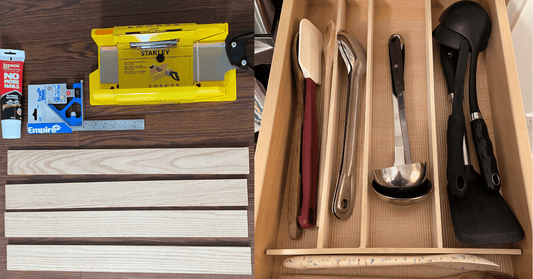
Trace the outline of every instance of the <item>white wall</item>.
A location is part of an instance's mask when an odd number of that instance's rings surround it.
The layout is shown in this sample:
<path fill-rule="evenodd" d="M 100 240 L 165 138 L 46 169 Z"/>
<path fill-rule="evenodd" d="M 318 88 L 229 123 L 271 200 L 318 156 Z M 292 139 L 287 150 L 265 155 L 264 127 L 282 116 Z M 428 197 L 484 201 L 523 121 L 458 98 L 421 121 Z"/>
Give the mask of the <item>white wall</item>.
<path fill-rule="evenodd" d="M 532 91 L 533 83 L 533 50 L 532 45 L 533 41 L 532 32 L 533 25 L 532 24 L 532 0 L 511 0 L 508 4 L 508 12 L 509 20 L 512 30 L 513 43 L 517 66 L 523 102 L 527 120 L 530 140 L 533 147 L 533 95 Z"/>
<path fill-rule="evenodd" d="M 521 88 L 524 104 L 525 114 L 533 114 L 533 106 L 532 91 L 533 83 L 532 79 L 533 75 L 532 67 L 533 63 L 532 50 L 532 0 L 528 0 L 523 4 L 525 4 L 516 22 L 512 31 L 513 42 Z M 514 4 L 518 5 L 525 1 L 517 0 L 513 0 L 509 2 L 508 10 L 511 26 L 513 21 L 512 17 L 516 18 L 517 15 L 513 8 Z"/>

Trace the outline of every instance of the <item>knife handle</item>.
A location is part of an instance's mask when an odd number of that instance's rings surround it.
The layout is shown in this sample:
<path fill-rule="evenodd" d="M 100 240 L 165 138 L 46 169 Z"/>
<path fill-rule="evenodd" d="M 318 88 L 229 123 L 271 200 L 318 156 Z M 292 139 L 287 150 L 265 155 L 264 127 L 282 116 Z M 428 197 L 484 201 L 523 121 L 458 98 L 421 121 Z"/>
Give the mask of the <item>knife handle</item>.
<path fill-rule="evenodd" d="M 307 229 L 314 227 L 316 223 L 317 191 L 318 173 L 318 130 L 316 106 L 316 83 L 310 78 L 306 78 L 306 90 L 302 141 L 302 206 L 298 220 L 301 227 Z"/>
<path fill-rule="evenodd" d="M 489 136 L 487 127 L 485 122 L 482 118 L 478 118 L 470 122 L 473 140 L 476 150 L 481 175 L 485 181 L 485 184 L 489 191 L 493 193 L 498 193 L 500 189 L 500 178 L 497 166 L 496 158 L 495 158 L 491 141 Z"/>

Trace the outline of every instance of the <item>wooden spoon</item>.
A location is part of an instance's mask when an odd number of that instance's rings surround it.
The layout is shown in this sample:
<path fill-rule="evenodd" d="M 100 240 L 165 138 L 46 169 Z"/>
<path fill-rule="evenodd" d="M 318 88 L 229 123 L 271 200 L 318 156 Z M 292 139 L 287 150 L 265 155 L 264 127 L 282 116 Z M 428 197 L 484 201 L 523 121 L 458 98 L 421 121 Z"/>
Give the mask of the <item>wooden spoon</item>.
<path fill-rule="evenodd" d="M 289 189 L 288 213 L 289 223 L 289 237 L 294 240 L 300 238 L 301 228 L 298 223 L 298 219 L 301 203 L 302 180 L 300 167 L 301 153 L 302 128 L 304 115 L 304 102 L 305 80 L 300 68 L 298 61 L 298 43 L 299 33 L 296 33 L 292 46 L 292 63 L 295 88 L 293 92 L 293 100 L 295 100 L 296 104 L 294 123 L 292 129 L 292 140 L 290 152 L 289 164 L 286 185 Z"/>
<path fill-rule="evenodd" d="M 514 279 L 514 277 L 508 275 L 503 273 L 495 272 L 469 272 L 461 274 L 447 277 L 440 278 L 443 279 Z M 277 279 L 384 279 L 384 277 L 377 277 L 355 276 L 341 276 L 319 275 L 282 275 Z M 390 278 L 391 279 L 402 279 L 402 278 Z M 424 278 L 427 279 L 433 279 L 431 278 Z M 424 279 L 423 277 L 418 279 Z M 407 278 L 403 278 L 404 279 L 409 279 Z"/>

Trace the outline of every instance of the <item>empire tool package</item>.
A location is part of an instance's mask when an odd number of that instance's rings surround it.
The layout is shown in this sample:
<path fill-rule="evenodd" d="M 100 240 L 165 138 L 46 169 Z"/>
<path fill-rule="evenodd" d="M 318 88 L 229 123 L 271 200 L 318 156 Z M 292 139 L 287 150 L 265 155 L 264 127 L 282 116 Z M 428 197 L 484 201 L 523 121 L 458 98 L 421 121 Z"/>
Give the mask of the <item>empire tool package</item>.
<path fill-rule="evenodd" d="M 190 24 L 175 24 L 117 27 L 105 29 L 92 29 L 92 37 L 99 47 L 98 60 L 99 68 L 90 75 L 90 105 L 140 105 L 166 103 L 179 103 L 232 101 L 236 99 L 236 69 L 241 67 L 235 66 L 231 58 L 235 56 L 233 52 L 245 49 L 234 40 L 228 45 L 225 40 L 228 34 L 228 24 Z M 246 66 L 247 60 L 238 61 Z"/>
<path fill-rule="evenodd" d="M 22 111 L 22 103 L 23 70 L 25 55 L 24 51 L 20 50 L 0 49 L 0 60 L 2 64 L 2 71 L 3 81 L 0 88 L 1 102 L 1 113 L 2 137 L 12 139 L 20 138 L 21 133 Z"/>
<path fill-rule="evenodd" d="M 27 130 L 28 134 L 48 134 L 71 133 L 74 131 L 100 131 L 105 130 L 109 131 L 124 130 L 144 130 L 144 119 L 110 120 L 84 120 L 83 103 L 83 80 L 78 83 L 74 83 L 71 89 L 67 88 L 67 84 L 50 84 L 28 85 L 28 117 Z"/>

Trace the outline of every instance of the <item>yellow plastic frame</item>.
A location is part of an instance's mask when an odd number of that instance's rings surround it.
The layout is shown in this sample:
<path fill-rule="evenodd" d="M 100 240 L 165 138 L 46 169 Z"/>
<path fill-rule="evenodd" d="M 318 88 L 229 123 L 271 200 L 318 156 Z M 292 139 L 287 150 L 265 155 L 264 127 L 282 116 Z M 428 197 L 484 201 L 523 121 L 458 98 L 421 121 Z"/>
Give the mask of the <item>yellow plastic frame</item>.
<path fill-rule="evenodd" d="M 195 84 L 191 86 L 172 87 L 116 89 L 117 84 L 100 84 L 100 69 L 97 69 L 89 75 L 90 105 L 143 105 L 173 103 L 214 102 L 236 100 L 236 70 L 230 70 L 226 72 L 223 81 L 202 81 L 200 87 Z M 169 40 L 179 38 L 178 45 L 184 45 L 193 47 L 193 43 L 198 42 L 205 43 L 224 42 L 228 34 L 228 24 L 199 24 L 190 23 L 186 24 L 153 25 L 139 26 L 130 26 L 101 29 L 92 29 L 91 36 L 99 48 L 103 46 L 116 46 L 120 49 L 129 48 L 129 42 L 140 42 Z M 98 51 L 98 64 L 100 68 L 100 51 Z M 165 31 L 171 29 L 182 29 L 179 31 Z"/>

